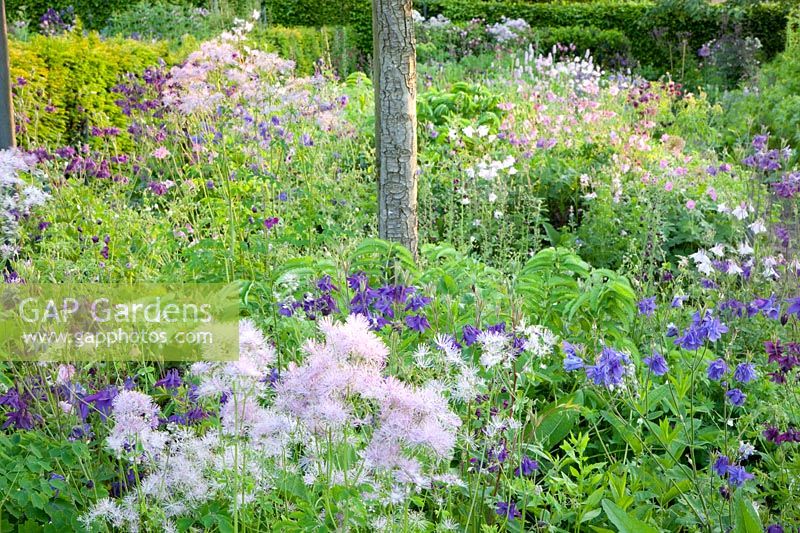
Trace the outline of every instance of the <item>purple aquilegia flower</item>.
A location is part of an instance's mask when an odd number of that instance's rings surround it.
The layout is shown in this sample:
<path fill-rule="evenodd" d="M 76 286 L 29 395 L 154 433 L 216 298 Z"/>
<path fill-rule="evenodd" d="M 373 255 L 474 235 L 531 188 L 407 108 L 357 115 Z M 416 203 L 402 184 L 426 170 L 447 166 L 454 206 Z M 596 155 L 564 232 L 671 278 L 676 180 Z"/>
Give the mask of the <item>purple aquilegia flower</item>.
<path fill-rule="evenodd" d="M 112 403 L 114 399 L 118 394 L 118 389 L 114 385 L 83 398 L 83 402 L 87 408 L 86 412 L 88 416 L 88 407 L 91 403 L 100 414 L 101 418 L 104 422 L 105 421 L 112 408 Z M 83 409 L 81 410 L 82 418 L 86 418 Z"/>
<path fill-rule="evenodd" d="M 771 524 L 766 528 L 765 533 L 784 533 L 784 529 L 781 525 L 777 524 Z"/>
<path fill-rule="evenodd" d="M 269 230 L 276 226 L 279 222 L 279 218 L 277 217 L 269 217 L 271 218 L 266 218 L 263 222 L 264 225 L 267 230 Z"/>
<path fill-rule="evenodd" d="M 800 319 L 800 296 L 795 298 L 790 298 L 785 301 L 789 306 L 786 311 L 786 315 L 794 315 Z"/>
<path fill-rule="evenodd" d="M 724 376 L 728 369 L 727 365 L 724 360 L 720 358 L 710 362 L 707 371 L 707 375 L 710 380 L 714 381 L 718 381 Z"/>
<path fill-rule="evenodd" d="M 331 275 L 325 275 L 316 282 L 316 286 L 318 290 L 328 293 L 334 291 L 338 291 L 338 289 L 332 282 Z"/>
<path fill-rule="evenodd" d="M 174 368 L 167 371 L 166 375 L 155 383 L 154 386 L 159 387 L 163 387 L 166 389 L 175 389 L 179 388 L 182 384 L 181 378 L 177 369 Z"/>
<path fill-rule="evenodd" d="M 730 389 L 726 394 L 726 396 L 729 400 L 734 406 L 739 406 L 743 405 L 746 399 L 746 395 L 738 388 Z"/>
<path fill-rule="evenodd" d="M 734 379 L 742 383 L 747 383 L 754 380 L 757 376 L 753 365 L 749 363 L 740 363 L 737 367 L 734 373 Z"/>
<path fill-rule="evenodd" d="M 519 467 L 515 469 L 514 474 L 518 477 L 523 476 L 528 477 L 534 474 L 539 468 L 539 463 L 527 456 L 523 456 Z"/>
<path fill-rule="evenodd" d="M 638 309 L 640 314 L 650 318 L 654 313 L 657 307 L 655 301 L 655 297 L 648 297 L 643 299 L 638 302 Z"/>
<path fill-rule="evenodd" d="M 677 326 L 673 323 L 669 323 L 667 327 L 666 336 L 669 338 L 677 337 L 679 335 L 679 331 Z"/>
<path fill-rule="evenodd" d="M 657 352 L 654 351 L 651 357 L 644 357 L 643 361 L 654 375 L 659 376 L 666 374 L 669 370 L 668 366 L 663 356 Z"/>
<path fill-rule="evenodd" d="M 462 340 L 466 346 L 470 346 L 476 342 L 479 334 L 480 336 L 481 330 L 471 325 L 465 325 L 462 329 Z"/>
<path fill-rule="evenodd" d="M 413 296 L 409 299 L 405 309 L 407 311 L 417 312 L 432 302 L 432 298 L 417 294 Z"/>
<path fill-rule="evenodd" d="M 422 333 L 431 327 L 427 319 L 424 315 L 408 315 L 405 319 L 406 325 L 411 329 Z"/>
<path fill-rule="evenodd" d="M 516 507 L 515 501 L 507 502 L 499 501 L 496 505 L 496 513 L 497 515 L 510 521 L 512 521 L 521 516 L 520 511 Z"/>

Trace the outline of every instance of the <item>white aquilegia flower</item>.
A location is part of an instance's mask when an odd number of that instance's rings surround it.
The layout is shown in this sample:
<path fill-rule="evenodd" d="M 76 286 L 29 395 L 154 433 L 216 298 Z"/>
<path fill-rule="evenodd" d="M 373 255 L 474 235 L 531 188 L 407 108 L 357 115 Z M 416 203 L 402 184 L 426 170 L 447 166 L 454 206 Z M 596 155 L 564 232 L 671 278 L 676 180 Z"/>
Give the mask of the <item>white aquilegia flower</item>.
<path fill-rule="evenodd" d="M 762 219 L 760 218 L 748 226 L 754 234 L 766 233 L 767 229 Z"/>

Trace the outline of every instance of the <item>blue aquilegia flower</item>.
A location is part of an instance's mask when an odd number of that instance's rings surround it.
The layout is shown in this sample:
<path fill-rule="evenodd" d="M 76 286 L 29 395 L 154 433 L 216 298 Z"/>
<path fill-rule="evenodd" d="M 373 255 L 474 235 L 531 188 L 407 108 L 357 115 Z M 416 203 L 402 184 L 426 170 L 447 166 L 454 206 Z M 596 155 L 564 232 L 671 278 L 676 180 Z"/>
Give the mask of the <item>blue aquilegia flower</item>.
<path fill-rule="evenodd" d="M 728 369 L 727 365 L 724 360 L 720 358 L 710 362 L 708 366 L 707 373 L 708 378 L 713 381 L 719 381 L 727 373 Z"/>
<path fill-rule="evenodd" d="M 730 465 L 730 459 L 724 455 L 720 455 L 715 461 L 712 466 L 714 473 L 721 477 L 726 476 L 727 472 Z"/>
<path fill-rule="evenodd" d="M 600 356 L 595 365 L 586 367 L 586 371 L 587 377 L 593 381 L 596 385 L 602 385 L 609 388 L 620 385 L 622 383 L 626 370 L 625 365 L 630 363 L 629 357 L 625 354 L 608 347 L 604 347 Z"/>
<path fill-rule="evenodd" d="M 693 351 L 702 347 L 705 341 L 715 342 L 721 338 L 723 334 L 729 331 L 728 327 L 712 314 L 708 309 L 702 316 L 698 311 L 693 315 L 692 324 L 684 330 L 682 335 L 674 340 L 674 344 L 681 347 L 686 350 Z"/>
<path fill-rule="evenodd" d="M 431 327 L 427 319 L 424 315 L 408 315 L 405 319 L 406 325 L 411 329 L 422 333 Z"/>
<path fill-rule="evenodd" d="M 746 399 L 746 395 L 738 388 L 730 389 L 726 394 L 727 397 L 734 406 L 739 406 L 743 405 Z"/>
<path fill-rule="evenodd" d="M 754 478 L 754 475 L 747 472 L 744 467 L 740 466 L 730 466 L 727 471 L 729 483 L 735 487 L 741 487 L 746 481 Z"/>
<path fill-rule="evenodd" d="M 671 307 L 674 308 L 682 308 L 683 306 L 683 302 L 689 297 L 682 295 L 678 295 L 673 298 L 673 299 L 671 303 Z"/>
<path fill-rule="evenodd" d="M 574 345 L 566 341 L 562 341 L 562 349 L 565 355 L 563 363 L 564 370 L 570 372 L 584 368 L 585 364 L 582 358 L 577 354 L 580 350 L 582 353 L 582 347 Z"/>
<path fill-rule="evenodd" d="M 662 376 L 666 374 L 669 370 L 667 363 L 663 356 L 657 352 L 654 351 L 650 357 L 646 357 L 642 360 L 647 366 L 652 373 L 657 376 Z"/>
<path fill-rule="evenodd" d="M 657 307 L 655 301 L 655 297 L 648 297 L 643 299 L 638 302 L 638 309 L 640 314 L 650 318 L 654 313 Z"/>
<path fill-rule="evenodd" d="M 749 363 L 740 363 L 737 367 L 734 373 L 734 379 L 742 383 L 747 383 L 756 379 L 757 375 L 755 369 L 753 365 Z"/>

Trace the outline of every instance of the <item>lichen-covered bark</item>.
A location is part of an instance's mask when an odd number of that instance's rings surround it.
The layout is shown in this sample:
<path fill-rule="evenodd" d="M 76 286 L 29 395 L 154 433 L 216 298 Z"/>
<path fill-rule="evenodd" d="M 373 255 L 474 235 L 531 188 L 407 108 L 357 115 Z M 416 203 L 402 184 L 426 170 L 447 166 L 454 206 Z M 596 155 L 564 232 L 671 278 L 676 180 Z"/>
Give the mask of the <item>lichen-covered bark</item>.
<path fill-rule="evenodd" d="M 418 238 L 417 205 L 416 65 L 415 46 L 411 0 L 373 0 L 373 16 L 374 50 L 373 56 L 376 115 L 376 163 L 378 178 L 378 201 L 379 235 L 382 239 L 403 243 L 416 257 Z"/>

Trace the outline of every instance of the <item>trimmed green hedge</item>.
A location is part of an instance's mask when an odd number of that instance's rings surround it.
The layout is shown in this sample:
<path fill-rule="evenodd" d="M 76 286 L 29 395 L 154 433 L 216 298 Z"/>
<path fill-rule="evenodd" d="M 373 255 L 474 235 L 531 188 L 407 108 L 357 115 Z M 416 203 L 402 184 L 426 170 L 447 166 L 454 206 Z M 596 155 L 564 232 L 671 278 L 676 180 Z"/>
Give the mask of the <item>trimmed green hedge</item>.
<path fill-rule="evenodd" d="M 46 143 L 55 146 L 85 140 L 89 125 L 120 127 L 124 132 L 130 122 L 115 103 L 119 96 L 111 90 L 120 80 L 121 75 L 128 72 L 141 72 L 146 68 L 157 64 L 159 58 L 171 59 L 166 43 L 154 44 L 122 39 L 102 39 L 95 32 L 84 36 L 72 33 L 54 37 L 35 36 L 28 42 L 10 41 L 9 51 L 12 80 L 24 78 L 24 84 L 14 83 L 14 104 L 18 126 L 24 129 L 17 135 L 21 145 L 35 146 Z"/>
<path fill-rule="evenodd" d="M 111 90 L 125 73 L 140 73 L 164 59 L 168 66 L 179 63 L 198 43 L 189 37 L 180 49 L 173 48 L 174 43 L 163 41 L 153 43 L 121 38 L 103 38 L 95 32 L 84 35 L 73 32 L 58 36 L 35 35 L 28 41 L 9 40 L 9 51 L 12 80 L 23 79 L 23 83 L 14 83 L 14 103 L 18 126 L 22 129 L 17 140 L 24 146 L 72 144 L 87 140 L 89 126 L 117 126 L 124 132 L 130 123 L 115 102 L 121 97 Z M 253 45 L 263 47 L 297 63 L 297 73 L 307 75 L 314 74 L 316 61 L 320 58 L 328 59 L 342 78 L 355 69 L 356 54 L 349 40 L 351 32 L 345 28 L 288 28 L 259 26 L 249 35 Z M 123 132 L 120 143 L 128 142 Z"/>
<path fill-rule="evenodd" d="M 293 60 L 296 64 L 296 73 L 303 75 L 309 75 L 315 72 L 316 64 L 319 59 L 329 62 L 342 79 L 356 69 L 358 51 L 354 43 L 355 36 L 352 29 L 344 27 L 295 27 L 289 28 L 274 26 L 265 26 L 258 25 L 250 35 L 250 40 L 255 44 L 275 53 L 284 58 Z"/>
<path fill-rule="evenodd" d="M 86 29 L 101 30 L 115 11 L 124 11 L 132 4 L 131 0 L 6 0 L 6 12 L 8 20 L 20 20 L 19 14 L 23 14 L 22 19 L 28 21 L 33 27 L 38 28 L 40 17 L 50 8 L 60 10 L 72 6 Z M 176 0 L 184 3 L 199 6 L 206 4 L 206 0 Z"/>
<path fill-rule="evenodd" d="M 534 28 L 539 49 L 545 52 L 557 44 L 574 44 L 577 53 L 582 54 L 590 49 L 595 60 L 602 64 L 611 64 L 620 59 L 628 58 L 631 53 L 631 41 L 622 31 L 615 29 L 602 30 L 592 26 L 585 27 L 581 26 L 570 26 L 566 27 L 556 27 Z"/>
<path fill-rule="evenodd" d="M 654 2 L 646 0 L 597 0 L 587 3 L 563 2 L 539 3 L 491 0 L 439 0 L 437 6 L 442 14 L 452 20 L 469 20 L 475 18 L 483 18 L 490 22 L 499 21 L 502 17 L 523 18 L 532 26 L 552 27 L 565 26 L 591 26 L 605 30 L 616 29 L 624 32 L 631 42 L 633 55 L 643 63 L 664 65 L 667 59 L 653 37 L 654 31 L 663 33 L 665 39 L 677 40 L 679 36 L 688 35 L 690 52 L 694 53 L 703 44 L 717 37 L 726 20 L 722 5 L 703 13 L 691 13 L 676 4 L 671 8 L 658 8 Z M 729 25 L 740 24 L 744 34 L 758 37 L 762 43 L 765 54 L 770 58 L 783 49 L 788 8 L 784 3 L 764 2 L 750 7 L 739 21 L 729 21 Z"/>
<path fill-rule="evenodd" d="M 430 0 L 414 3 L 417 10 L 427 9 L 428 15 L 442 14 L 453 21 L 466 21 L 480 17 L 491 23 L 499 21 L 502 17 L 523 18 L 533 27 L 553 28 L 564 27 L 591 27 L 603 30 L 619 30 L 630 40 L 633 56 L 643 63 L 668 68 L 669 62 L 668 53 L 658 44 L 653 36 L 654 32 L 663 33 L 664 39 L 675 41 L 685 35 L 689 35 L 688 52 L 694 54 L 701 45 L 717 37 L 725 25 L 739 24 L 745 34 L 760 38 L 766 57 L 772 57 L 783 49 L 785 44 L 787 4 L 783 2 L 762 2 L 747 8 L 738 21 L 726 22 L 724 3 L 703 12 L 693 12 L 683 7 L 680 2 L 671 2 L 660 6 L 652 0 L 594 0 L 582 2 L 566 1 L 540 2 L 527 0 Z M 356 33 L 355 42 L 364 54 L 371 53 L 371 0 L 266 0 L 269 21 L 289 26 L 298 24 L 316 26 L 339 24 L 351 26 Z"/>

